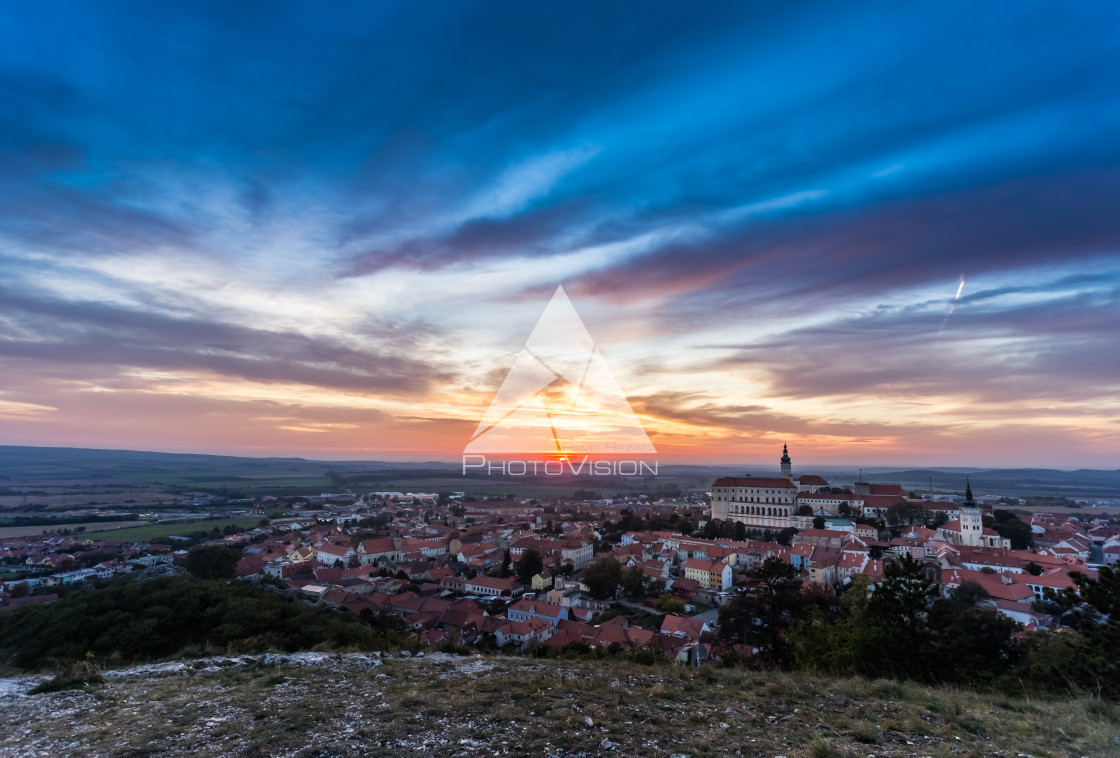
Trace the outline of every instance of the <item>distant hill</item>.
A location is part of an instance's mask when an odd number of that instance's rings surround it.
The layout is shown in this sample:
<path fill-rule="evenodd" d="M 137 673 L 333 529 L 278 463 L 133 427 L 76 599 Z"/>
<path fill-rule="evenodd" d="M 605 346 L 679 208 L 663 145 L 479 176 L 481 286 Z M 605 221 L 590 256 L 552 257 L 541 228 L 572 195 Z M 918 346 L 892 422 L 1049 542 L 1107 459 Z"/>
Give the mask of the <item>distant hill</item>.
<path fill-rule="evenodd" d="M 454 465 L 435 462 L 422 463 L 369 461 L 320 461 L 294 457 L 253 457 L 119 450 L 17 446 L 0 446 L 0 476 L 20 480 L 123 479 L 136 475 L 166 474 L 226 481 L 241 479 L 248 481 L 271 475 L 294 477 L 322 477 L 331 471 L 348 472 L 363 470 L 426 470 L 455 471 Z"/>
<path fill-rule="evenodd" d="M 1024 468 L 1020 469 L 982 469 L 945 471 L 940 469 L 917 469 L 878 471 L 863 475 L 866 480 L 874 482 L 897 482 L 908 488 L 924 492 L 929 488 L 931 478 L 934 490 L 965 491 L 966 476 L 977 493 L 988 491 L 1020 495 L 1048 495 L 1075 498 L 1120 498 L 1120 470 L 1096 470 L 1086 469 L 1067 471 L 1052 469 Z"/>
<path fill-rule="evenodd" d="M 153 485 L 176 490 L 244 487 L 266 490 L 311 492 L 334 484 L 368 489 L 396 485 L 420 488 L 429 480 L 434 488 L 459 488 L 481 479 L 463 477 L 459 463 L 435 461 L 414 462 L 342 460 L 324 461 L 293 457 L 253 457 L 138 451 L 0 445 L 0 488 L 10 483 L 87 482 Z M 995 492 L 1016 496 L 1039 495 L 1089 499 L 1120 499 L 1120 470 L 988 469 L 946 467 L 926 469 L 864 468 L 863 476 L 867 481 L 899 483 L 907 488 L 924 492 L 931 486 L 938 492 L 963 492 L 967 476 L 977 492 Z M 732 474 L 776 475 L 775 469 L 747 466 L 662 464 L 657 481 L 685 489 L 706 487 L 717 477 Z M 794 470 L 820 474 L 838 483 L 849 483 L 858 477 L 858 469 L 847 467 L 807 467 Z M 564 486 L 588 486 L 610 491 L 621 483 L 584 477 L 563 481 Z M 504 478 L 486 476 L 485 481 L 496 486 L 547 482 L 561 484 L 552 478 Z"/>

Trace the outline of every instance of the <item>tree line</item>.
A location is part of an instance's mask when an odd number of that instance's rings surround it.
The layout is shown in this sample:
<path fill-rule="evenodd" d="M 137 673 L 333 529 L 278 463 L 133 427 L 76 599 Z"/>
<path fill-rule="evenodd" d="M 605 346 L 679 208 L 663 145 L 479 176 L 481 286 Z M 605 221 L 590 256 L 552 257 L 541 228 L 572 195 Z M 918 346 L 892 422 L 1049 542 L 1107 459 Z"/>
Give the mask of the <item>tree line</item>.
<path fill-rule="evenodd" d="M 1120 695 L 1120 571 L 1102 567 L 1096 580 L 1082 574 L 1071 573 L 1077 588 L 1050 595 L 1047 608 L 1073 627 L 1072 633 L 1021 632 L 1021 627 L 1009 618 L 976 605 L 988 596 L 980 586 L 967 582 L 946 599 L 918 562 L 907 556 L 885 565 L 883 580 L 872 590 L 867 576 L 859 574 L 840 596 L 802 584 L 799 569 L 772 558 L 747 575 L 746 590 L 720 609 L 720 635 L 725 646 L 724 663 L 764 669 L 800 669 L 837 675 L 857 675 L 987 687 L 1021 692 L 1023 688 L 1090 692 L 1115 699 Z"/>
<path fill-rule="evenodd" d="M 138 663 L 198 652 L 249 653 L 277 650 L 288 652 L 318 648 L 337 650 L 389 650 L 410 644 L 397 620 L 368 614 L 360 618 L 351 612 L 317 608 L 279 593 L 232 582 L 184 577 L 163 577 L 137 582 L 126 582 L 66 597 L 51 605 L 26 607 L 0 614 L 0 662 L 29 671 L 86 659 L 107 665 Z"/>

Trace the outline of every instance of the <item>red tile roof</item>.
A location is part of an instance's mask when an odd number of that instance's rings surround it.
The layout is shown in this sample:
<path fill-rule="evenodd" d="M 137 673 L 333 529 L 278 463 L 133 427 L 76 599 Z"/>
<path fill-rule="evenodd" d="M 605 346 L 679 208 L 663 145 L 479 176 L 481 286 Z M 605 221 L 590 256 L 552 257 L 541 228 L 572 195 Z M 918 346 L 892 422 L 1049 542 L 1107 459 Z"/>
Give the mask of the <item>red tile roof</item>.
<path fill-rule="evenodd" d="M 797 489 L 796 485 L 792 482 L 783 478 L 760 478 L 748 477 L 742 478 L 728 477 L 724 477 L 716 480 L 713 485 L 715 487 L 744 487 L 767 488 L 778 488 Z"/>

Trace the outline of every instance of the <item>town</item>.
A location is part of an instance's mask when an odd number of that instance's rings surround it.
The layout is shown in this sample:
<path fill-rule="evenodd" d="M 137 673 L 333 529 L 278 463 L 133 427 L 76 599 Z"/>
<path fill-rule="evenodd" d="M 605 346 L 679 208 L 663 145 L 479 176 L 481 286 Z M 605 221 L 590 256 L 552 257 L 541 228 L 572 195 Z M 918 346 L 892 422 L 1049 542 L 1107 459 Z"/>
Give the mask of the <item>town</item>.
<path fill-rule="evenodd" d="M 235 558 L 228 575 L 270 591 L 285 592 L 311 605 L 394 619 L 419 650 L 484 649 L 554 654 L 566 651 L 637 651 L 683 665 L 719 664 L 731 653 L 752 655 L 719 633 L 720 610 L 744 592 L 752 574 L 770 559 L 792 568 L 806 587 L 835 597 L 858 586 L 872 593 L 891 563 L 913 558 L 946 599 L 968 590 L 977 608 L 1019 623 L 1023 632 L 1060 627 L 1046 601 L 1076 587 L 1073 574 L 1096 578 L 1098 567 L 1120 562 L 1120 522 L 1113 516 L 1084 520 L 1055 512 L 1015 516 L 1015 499 L 990 492 L 977 497 L 966 478 L 960 496 L 914 492 L 892 484 L 829 482 L 817 475 L 795 473 L 787 447 L 776 476 L 721 477 L 707 491 L 689 493 L 673 502 L 641 495 L 607 499 L 476 497 L 465 492 L 411 493 L 388 491 L 322 493 L 318 496 L 244 498 L 211 511 L 163 515 L 183 532 L 143 543 L 68 530 L 0 539 L 0 564 L 8 573 L 0 594 L 0 611 L 55 602 L 59 597 L 106 583 L 185 573 L 195 552 L 220 547 Z"/>

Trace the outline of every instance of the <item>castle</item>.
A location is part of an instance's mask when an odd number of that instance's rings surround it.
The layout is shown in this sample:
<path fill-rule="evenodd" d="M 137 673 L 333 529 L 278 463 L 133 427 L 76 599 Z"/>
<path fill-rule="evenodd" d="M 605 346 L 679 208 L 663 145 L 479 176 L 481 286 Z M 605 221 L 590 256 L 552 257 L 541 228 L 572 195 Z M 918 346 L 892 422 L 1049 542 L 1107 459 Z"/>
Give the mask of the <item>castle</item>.
<path fill-rule="evenodd" d="M 803 529 L 813 516 L 827 516 L 885 518 L 890 507 L 906 500 L 906 491 L 898 485 L 857 482 L 851 491 L 833 491 L 828 481 L 817 475 L 794 475 L 788 446 L 784 445 L 780 465 L 780 476 L 775 478 L 753 477 L 723 477 L 713 482 L 711 518 L 726 521 L 741 522 L 749 529 L 780 530 L 792 527 Z M 810 516 L 798 516 L 807 506 Z"/>
<path fill-rule="evenodd" d="M 809 475 L 794 477 L 788 448 L 785 444 L 780 462 L 781 474 L 778 478 L 744 477 L 723 477 L 713 482 L 711 518 L 744 523 L 747 528 L 778 530 L 796 526 L 795 518 L 799 505 L 798 498 L 801 493 L 817 493 L 823 487 L 828 487 L 828 482 L 819 476 Z"/>
<path fill-rule="evenodd" d="M 779 477 L 722 477 L 713 483 L 710 517 L 714 520 L 738 522 L 751 529 L 779 531 L 788 528 L 807 529 L 815 516 L 885 519 L 890 508 L 901 503 L 922 501 L 909 499 L 906 491 L 899 485 L 856 482 L 850 490 L 833 489 L 827 480 L 815 475 L 794 476 L 788 446 L 783 445 Z M 981 509 L 975 500 L 969 483 L 963 505 L 941 504 L 935 506 L 950 520 L 936 528 L 939 540 L 953 545 L 1009 548 L 1010 542 L 991 529 L 983 526 Z M 936 507 L 931 503 L 922 503 L 926 507 Z"/>

